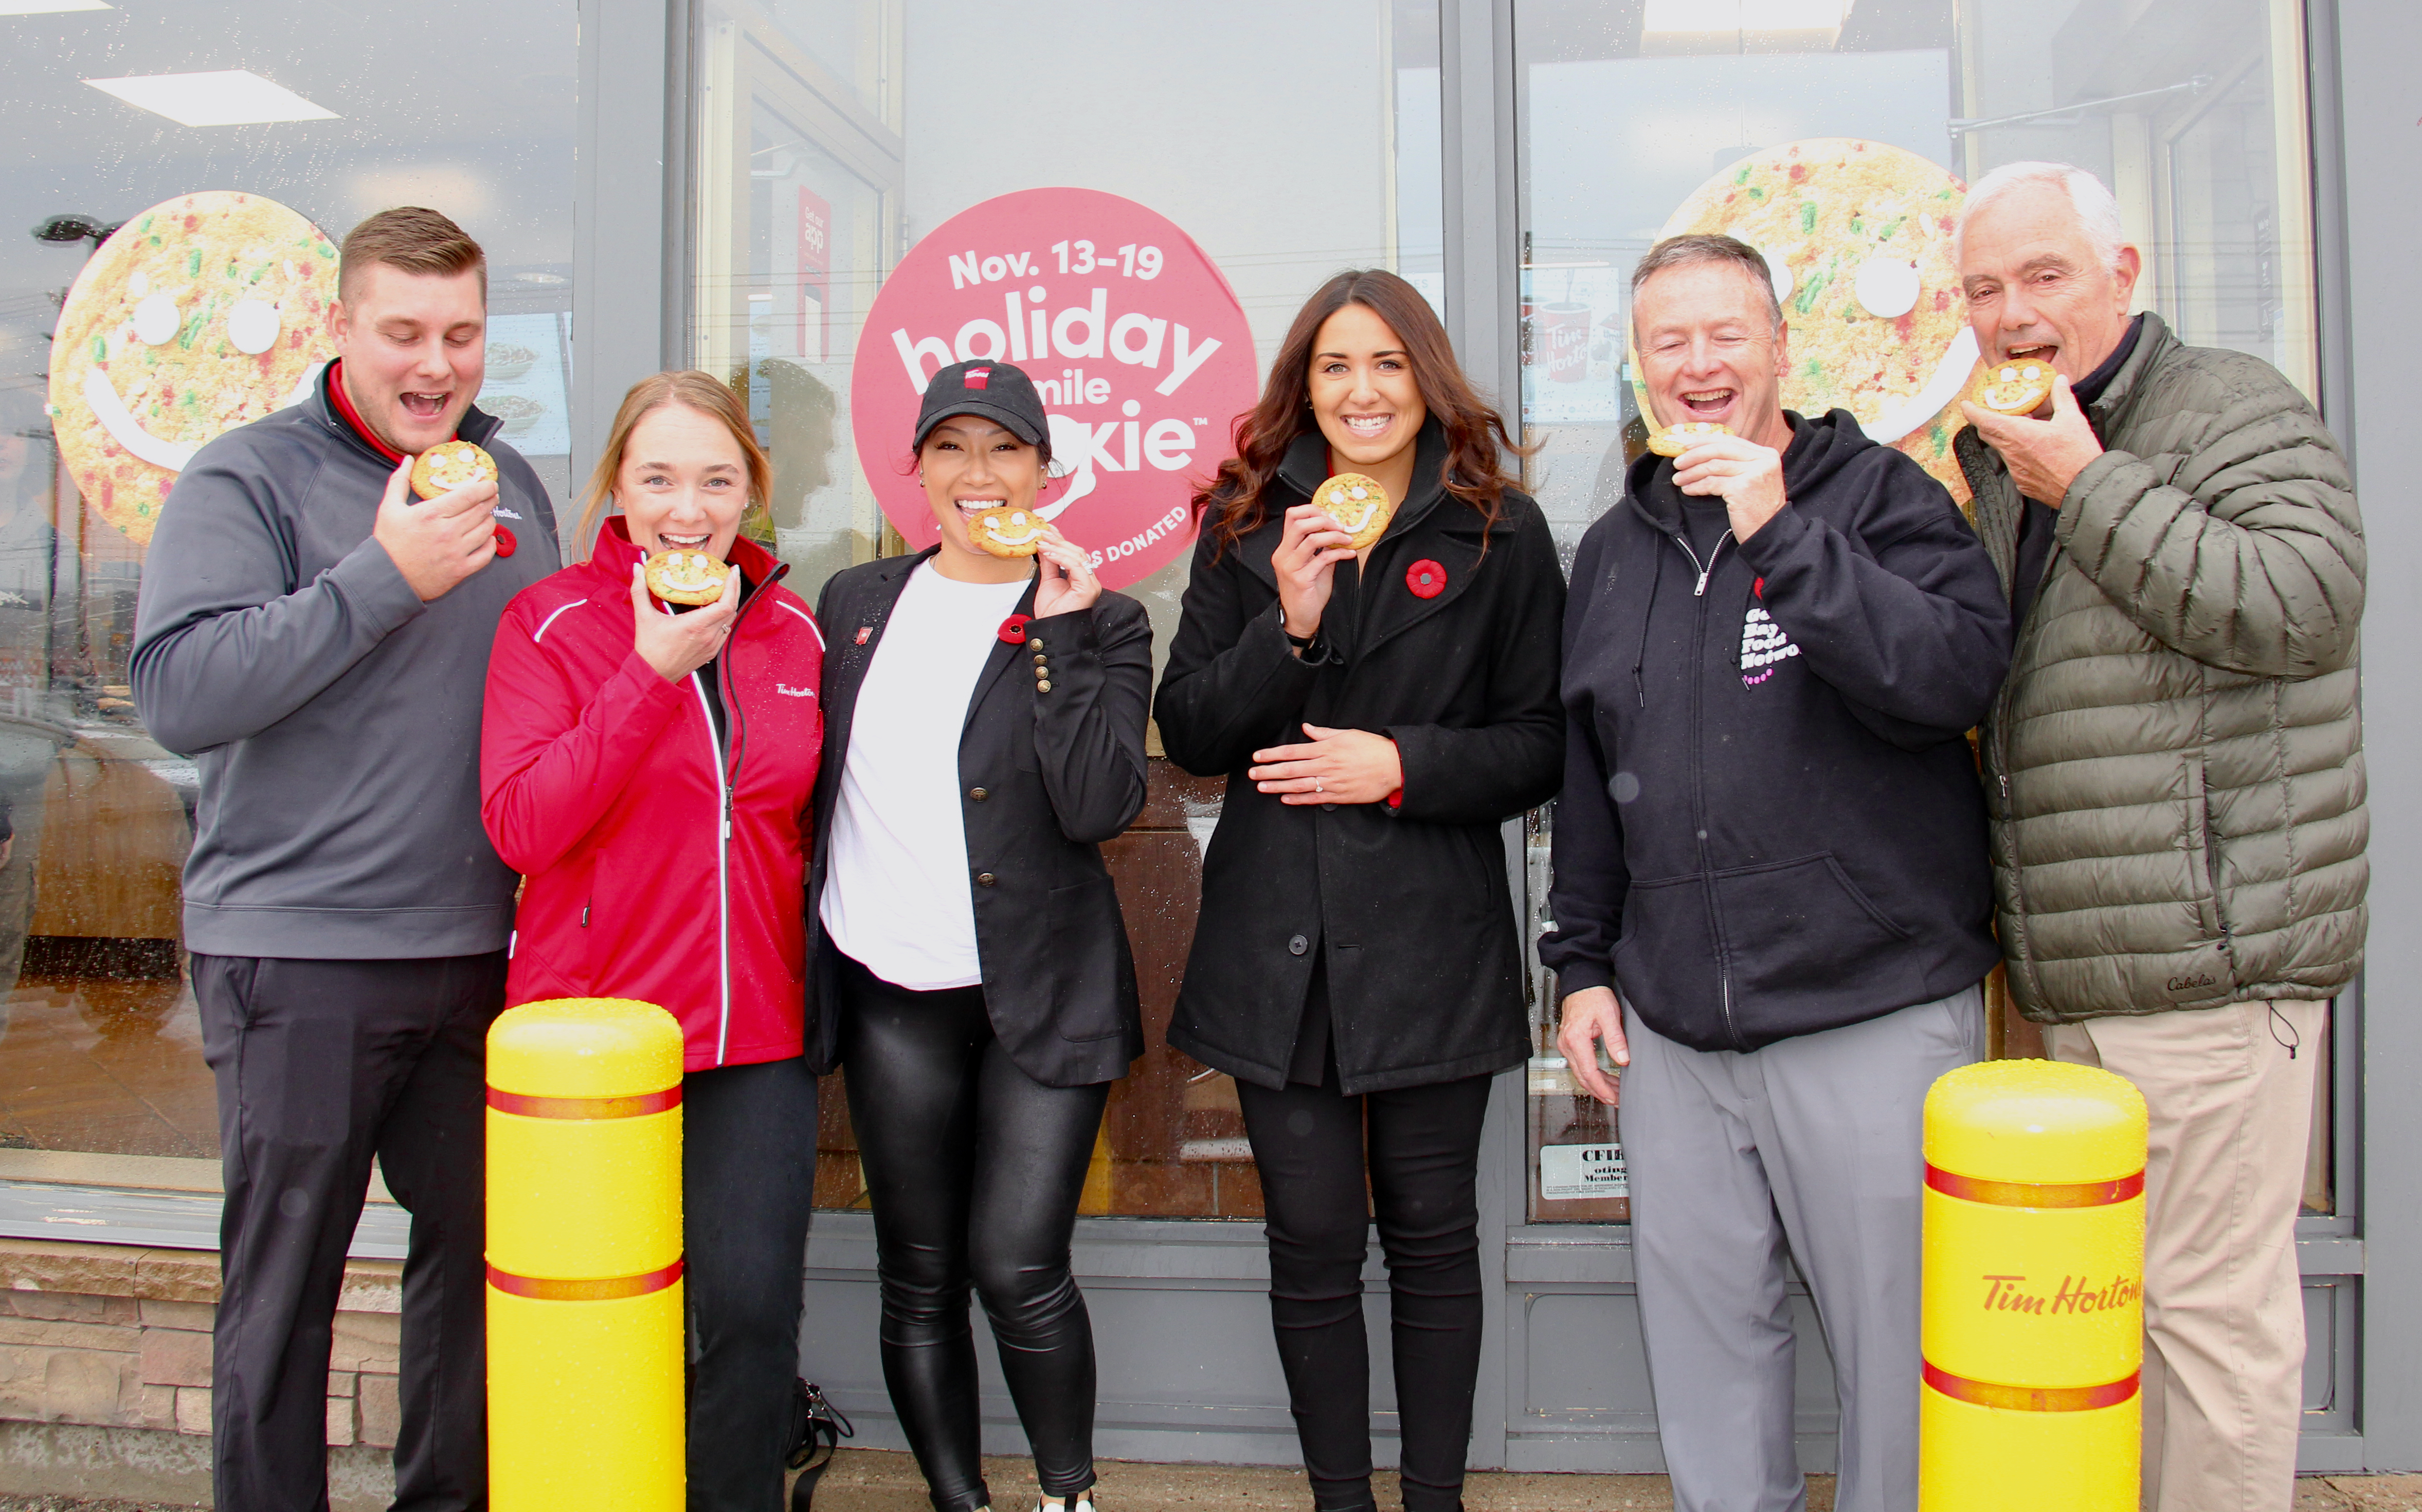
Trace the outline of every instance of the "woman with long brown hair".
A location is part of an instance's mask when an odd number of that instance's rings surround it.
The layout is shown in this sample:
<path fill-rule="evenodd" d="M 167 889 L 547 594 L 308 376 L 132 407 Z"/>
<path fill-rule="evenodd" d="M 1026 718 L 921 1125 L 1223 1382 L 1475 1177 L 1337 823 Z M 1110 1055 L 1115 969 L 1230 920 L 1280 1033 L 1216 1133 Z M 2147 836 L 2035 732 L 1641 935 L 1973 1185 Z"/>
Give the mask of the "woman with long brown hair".
<path fill-rule="evenodd" d="M 1228 778 L 1223 811 L 1205 857 L 1200 922 L 1169 1036 L 1171 1045 L 1235 1077 L 1266 1204 L 1273 1324 L 1317 1509 L 1372 1508 L 1368 1362 L 1360 1273 L 1374 1208 L 1390 1273 L 1404 1504 L 1408 1512 L 1459 1508 L 1483 1322 L 1475 1189 L 1477 1153 L 1492 1076 L 1524 1061 L 1530 1045 L 1502 823 L 1553 795 L 1564 763 L 1558 646 L 1565 589 L 1544 515 L 1502 470 L 1511 439 L 1457 368 L 1442 326 L 1419 292 L 1392 273 L 1341 273 L 1308 301 L 1275 356 L 1261 402 L 1236 426 L 1237 450 L 1196 498 L 1202 532 L 1156 712 L 1166 753 L 1187 771 Z M 1382 534 L 1363 547 L 1311 497 L 1329 478 L 1352 471 L 1376 481 L 1397 505 Z"/>
<path fill-rule="evenodd" d="M 788 568 L 739 533 L 744 514 L 764 507 L 771 470 L 740 400 L 712 375 L 688 370 L 642 379 L 624 398 L 590 486 L 583 529 L 596 528 L 590 557 L 522 591 L 499 622 L 487 684 L 481 754 L 482 817 L 499 856 L 525 875 L 507 1000 L 616 996 L 662 1005 L 684 1029 L 684 1201 L 690 1375 L 686 1492 L 694 1512 L 779 1512 L 802 1298 L 801 1264 L 812 1199 L 817 1086 L 807 1058 L 805 885 L 810 801 L 820 763 L 822 637 L 805 604 L 779 582 Z M 658 597 L 642 564 L 664 552 L 702 553 L 730 564 L 719 599 L 696 606 Z"/>

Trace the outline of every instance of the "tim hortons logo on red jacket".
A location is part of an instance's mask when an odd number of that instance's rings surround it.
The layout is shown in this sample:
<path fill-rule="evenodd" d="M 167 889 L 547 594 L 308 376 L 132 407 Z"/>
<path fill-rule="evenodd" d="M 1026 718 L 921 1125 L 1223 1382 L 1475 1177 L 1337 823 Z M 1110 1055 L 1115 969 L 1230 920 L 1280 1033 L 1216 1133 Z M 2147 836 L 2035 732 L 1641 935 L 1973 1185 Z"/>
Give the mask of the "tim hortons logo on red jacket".
<path fill-rule="evenodd" d="M 852 369 L 853 431 L 866 479 L 890 521 L 913 549 L 934 544 L 939 531 L 922 490 L 906 471 L 877 462 L 899 458 L 932 375 L 954 362 L 1014 363 L 1033 379 L 1048 418 L 1054 480 L 1041 493 L 1038 511 L 1082 548 L 1107 589 L 1133 584 L 1179 556 L 1194 535 L 1188 474 L 1207 472 L 1226 451 L 1233 419 L 1257 398 L 1252 339 L 1240 305 L 1217 266 L 1179 227 L 1141 204 L 1093 189 L 1052 188 L 1015 192 L 983 202 L 943 223 L 907 252 L 874 299 Z"/>

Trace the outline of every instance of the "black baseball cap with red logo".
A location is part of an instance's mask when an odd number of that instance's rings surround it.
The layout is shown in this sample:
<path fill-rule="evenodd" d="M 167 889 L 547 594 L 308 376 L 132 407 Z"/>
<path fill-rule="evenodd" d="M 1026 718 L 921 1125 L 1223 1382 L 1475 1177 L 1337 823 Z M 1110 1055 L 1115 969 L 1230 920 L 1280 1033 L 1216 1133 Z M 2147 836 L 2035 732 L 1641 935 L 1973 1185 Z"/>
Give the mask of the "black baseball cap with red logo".
<path fill-rule="evenodd" d="M 954 364 L 937 370 L 926 387 L 917 421 L 913 447 L 920 449 L 933 428 L 945 418 L 959 415 L 977 415 L 996 421 L 1028 443 L 1047 449 L 1048 420 L 1034 384 L 1021 369 L 1004 362 L 978 360 Z"/>

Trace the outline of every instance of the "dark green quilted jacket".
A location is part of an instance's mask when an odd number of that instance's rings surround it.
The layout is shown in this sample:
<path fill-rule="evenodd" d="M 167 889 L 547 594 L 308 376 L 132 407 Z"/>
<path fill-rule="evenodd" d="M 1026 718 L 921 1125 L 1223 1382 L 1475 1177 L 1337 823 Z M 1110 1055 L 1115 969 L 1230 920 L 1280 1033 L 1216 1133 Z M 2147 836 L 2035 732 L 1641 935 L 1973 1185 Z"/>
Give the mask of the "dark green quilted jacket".
<path fill-rule="evenodd" d="M 2267 363 L 2234 351 L 2184 347 L 2149 313 L 2135 349 L 2087 415 L 2108 450 L 2078 475 L 2059 507 L 2056 543 L 1983 736 L 1999 931 L 2014 999 L 2031 1020 L 2055 1022 L 2272 998 L 2326 999 L 2354 976 L 2365 948 L 2367 819 L 2358 704 L 2358 630 L 2365 599 L 2365 543 L 2346 458 L 2311 406 Z M 1955 447 L 1975 496 L 1975 526 L 2008 589 L 2022 502 L 1999 456 L 1966 428 Z"/>

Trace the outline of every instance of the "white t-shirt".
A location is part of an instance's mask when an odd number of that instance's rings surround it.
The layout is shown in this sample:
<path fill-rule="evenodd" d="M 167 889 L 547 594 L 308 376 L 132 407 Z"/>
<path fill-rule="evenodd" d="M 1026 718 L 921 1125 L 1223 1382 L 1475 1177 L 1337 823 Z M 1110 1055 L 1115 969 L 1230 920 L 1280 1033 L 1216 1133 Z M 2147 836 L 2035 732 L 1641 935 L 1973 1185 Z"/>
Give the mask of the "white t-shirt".
<path fill-rule="evenodd" d="M 858 693 L 834 820 L 820 916 L 832 943 L 887 983 L 926 992 L 978 984 L 982 982 L 959 781 L 960 738 L 979 675 L 1029 585 L 1025 579 L 998 584 L 964 583 L 942 576 L 928 562 L 915 569 L 895 605 Z"/>

